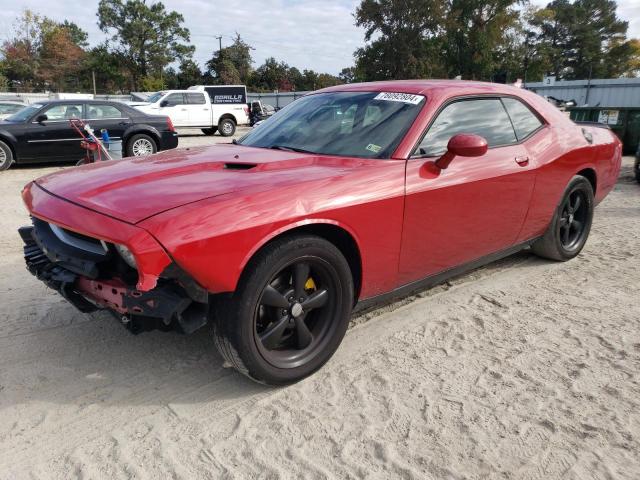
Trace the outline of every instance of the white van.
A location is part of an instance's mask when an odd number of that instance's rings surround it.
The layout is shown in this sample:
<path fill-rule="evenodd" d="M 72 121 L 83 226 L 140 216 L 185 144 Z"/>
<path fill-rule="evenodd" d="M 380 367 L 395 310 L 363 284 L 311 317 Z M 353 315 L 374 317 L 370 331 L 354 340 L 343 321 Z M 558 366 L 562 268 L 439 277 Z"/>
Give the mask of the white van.
<path fill-rule="evenodd" d="M 222 136 L 230 136 L 234 134 L 237 125 L 249 125 L 249 110 L 246 101 L 246 86 L 194 86 L 186 90 L 169 90 L 158 92 L 149 97 L 147 102 L 132 102 L 130 105 L 146 113 L 154 115 L 166 115 L 170 117 L 173 124 L 176 128 L 200 128 L 206 135 L 212 135 L 218 130 Z"/>

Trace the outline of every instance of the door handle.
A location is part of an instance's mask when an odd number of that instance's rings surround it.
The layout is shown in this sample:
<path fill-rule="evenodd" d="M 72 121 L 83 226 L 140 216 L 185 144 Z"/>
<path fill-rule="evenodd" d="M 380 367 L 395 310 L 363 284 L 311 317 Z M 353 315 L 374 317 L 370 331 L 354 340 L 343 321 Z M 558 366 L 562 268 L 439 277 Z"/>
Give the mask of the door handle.
<path fill-rule="evenodd" d="M 182 108 L 181 111 L 187 111 L 187 109 L 186 108 Z"/>
<path fill-rule="evenodd" d="M 529 164 L 529 160 L 530 160 L 528 156 L 518 156 L 515 158 L 515 162 L 519 165 L 522 166 L 526 166 Z"/>

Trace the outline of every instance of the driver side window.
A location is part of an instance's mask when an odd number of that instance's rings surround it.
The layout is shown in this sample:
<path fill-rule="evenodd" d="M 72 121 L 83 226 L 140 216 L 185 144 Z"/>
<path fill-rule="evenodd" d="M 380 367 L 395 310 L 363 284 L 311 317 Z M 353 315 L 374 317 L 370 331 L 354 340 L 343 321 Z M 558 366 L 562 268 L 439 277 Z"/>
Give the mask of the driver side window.
<path fill-rule="evenodd" d="M 500 100 L 496 98 L 485 98 L 481 99 L 461 100 L 450 104 L 444 108 L 432 124 L 414 154 L 415 156 L 434 157 L 442 155 L 446 152 L 448 142 L 454 136 L 462 133 L 479 135 L 487 140 L 489 148 L 514 144 L 517 140 L 512 124 Z"/>

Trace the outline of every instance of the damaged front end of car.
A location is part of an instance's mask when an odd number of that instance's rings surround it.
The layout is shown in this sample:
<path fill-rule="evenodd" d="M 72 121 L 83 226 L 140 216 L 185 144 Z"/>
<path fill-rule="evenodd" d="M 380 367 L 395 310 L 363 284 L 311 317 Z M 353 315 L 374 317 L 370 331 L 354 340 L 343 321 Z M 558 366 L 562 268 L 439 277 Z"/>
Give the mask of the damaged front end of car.
<path fill-rule="evenodd" d="M 24 255 L 27 268 L 33 275 L 58 292 L 81 312 L 90 312 L 101 309 L 110 310 L 132 334 L 152 330 L 174 330 L 189 334 L 207 323 L 209 314 L 209 294 L 175 263 L 170 261 L 162 270 L 153 288 L 141 290 L 138 272 L 133 255 L 122 245 L 85 235 L 32 216 L 33 225 L 20 228 L 19 233 L 24 243 Z"/>

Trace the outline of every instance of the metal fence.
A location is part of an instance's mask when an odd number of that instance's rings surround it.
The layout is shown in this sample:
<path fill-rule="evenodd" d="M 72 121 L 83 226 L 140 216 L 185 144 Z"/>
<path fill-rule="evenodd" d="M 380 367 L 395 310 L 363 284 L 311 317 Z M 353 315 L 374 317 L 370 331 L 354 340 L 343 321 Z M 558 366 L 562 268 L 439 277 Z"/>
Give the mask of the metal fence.
<path fill-rule="evenodd" d="M 527 83 L 524 87 L 544 97 L 551 97 L 566 101 L 575 101 L 577 106 L 626 107 L 640 107 L 640 78 L 622 78 L 618 79 L 599 79 L 589 80 L 555 81 L 549 79 L 545 82 Z"/>
<path fill-rule="evenodd" d="M 26 104 L 30 104 L 54 99 L 58 98 L 58 94 L 52 93 L 22 93 L 0 92 L 0 100 L 18 101 Z M 131 95 L 109 95 L 101 94 L 99 95 L 90 95 L 87 97 L 102 100 L 107 100 L 127 102 L 131 100 Z"/>
<path fill-rule="evenodd" d="M 285 106 L 308 93 L 306 90 L 302 92 L 289 92 L 267 93 L 253 93 L 249 92 L 247 93 L 248 101 L 260 101 L 264 104 L 269 104 L 277 108 L 281 108 Z"/>

